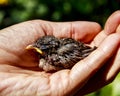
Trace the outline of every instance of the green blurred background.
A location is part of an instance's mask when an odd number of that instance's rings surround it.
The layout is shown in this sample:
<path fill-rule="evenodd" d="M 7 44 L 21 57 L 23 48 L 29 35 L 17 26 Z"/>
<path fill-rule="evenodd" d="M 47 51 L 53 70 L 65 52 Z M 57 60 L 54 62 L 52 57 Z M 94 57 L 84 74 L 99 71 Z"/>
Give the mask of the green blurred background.
<path fill-rule="evenodd" d="M 81 0 L 0 0 L 0 28 L 3 28 L 11 25 L 17 23 L 28 20 L 35 19 L 41 19 L 53 21 L 70 21 L 81 20 L 94 21 L 98 22 L 103 26 L 105 22 L 109 15 L 120 8 L 120 1 L 118 0 Z"/>
<path fill-rule="evenodd" d="M 25 21 L 30 20 L 36 19 L 40 19 L 52 21 L 76 21 L 81 20 L 94 21 L 100 23 L 103 28 L 108 17 L 115 11 L 120 9 L 120 0 L 0 0 L 0 29 L 1 29 L 14 24 Z M 120 76 L 118 75 L 114 82 L 103 88 L 95 92 L 88 95 L 86 96 L 120 96 Z"/>

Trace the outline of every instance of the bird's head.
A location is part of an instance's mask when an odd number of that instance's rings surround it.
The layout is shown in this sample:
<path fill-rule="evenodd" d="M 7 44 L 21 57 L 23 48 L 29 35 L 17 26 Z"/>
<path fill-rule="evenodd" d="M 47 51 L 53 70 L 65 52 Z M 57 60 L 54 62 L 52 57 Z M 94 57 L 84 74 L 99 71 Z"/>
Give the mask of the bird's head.
<path fill-rule="evenodd" d="M 51 52 L 55 52 L 57 48 L 58 48 L 60 43 L 59 41 L 60 40 L 52 36 L 42 36 L 44 37 L 40 38 L 34 43 L 27 46 L 26 49 L 30 50 L 34 50 L 40 54 L 40 55 L 51 54 Z"/>

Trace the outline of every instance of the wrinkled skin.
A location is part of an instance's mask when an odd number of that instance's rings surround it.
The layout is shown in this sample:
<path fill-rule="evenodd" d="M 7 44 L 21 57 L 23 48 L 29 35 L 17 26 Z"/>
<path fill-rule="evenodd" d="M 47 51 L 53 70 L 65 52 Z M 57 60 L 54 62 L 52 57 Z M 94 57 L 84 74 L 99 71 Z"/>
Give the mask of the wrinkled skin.
<path fill-rule="evenodd" d="M 96 23 L 92 22 L 76 22 L 56 23 L 38 20 L 26 22 L 9 27 L 0 31 L 0 96 L 16 96 L 14 95 L 21 96 L 53 96 L 74 95 L 76 92 L 76 95 L 80 96 L 96 90 L 104 86 L 112 81 L 119 71 L 120 67 L 120 50 L 119 46 L 120 42 L 120 25 L 119 27 L 120 19 L 120 11 L 116 11 L 107 21 L 104 30 L 100 31 L 101 27 Z M 70 70 L 63 70 L 53 73 L 47 73 L 38 69 L 38 62 L 33 54 L 32 55 L 28 53 L 25 49 L 26 46 L 32 43 L 36 40 L 41 36 L 43 36 L 44 35 L 53 35 L 57 37 L 70 37 L 84 42 L 89 43 L 93 46 L 97 46 L 98 48 L 87 57 L 73 66 L 74 67 Z"/>

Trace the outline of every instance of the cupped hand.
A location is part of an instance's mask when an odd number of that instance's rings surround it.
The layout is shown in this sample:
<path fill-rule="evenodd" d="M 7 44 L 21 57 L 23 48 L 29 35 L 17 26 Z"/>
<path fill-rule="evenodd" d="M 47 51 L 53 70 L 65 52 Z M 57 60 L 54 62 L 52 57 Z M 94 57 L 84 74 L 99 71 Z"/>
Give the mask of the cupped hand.
<path fill-rule="evenodd" d="M 118 48 L 119 42 L 120 44 L 119 36 L 117 33 L 113 33 L 105 37 L 103 37 L 99 34 L 103 32 L 104 31 L 100 32 L 101 28 L 100 27 L 97 23 L 91 22 L 72 22 L 58 23 L 39 20 L 35 20 L 33 21 L 29 21 L 6 28 L 2 30 L 1 29 L 0 36 L 0 95 L 3 96 L 15 96 L 13 95 L 22 96 L 58 96 L 67 95 L 67 94 L 71 95 L 75 94 L 78 90 L 84 88 L 85 85 L 90 78 L 105 64 L 109 61 L 113 54 L 115 54 Z M 63 70 L 53 73 L 47 73 L 43 71 L 38 68 L 38 58 L 35 58 L 35 55 L 25 50 L 26 46 L 32 43 L 38 39 L 40 37 L 44 35 L 53 35 L 57 37 L 70 37 L 90 44 L 94 46 L 98 46 L 97 50 L 93 52 L 86 58 L 77 63 L 71 70 L 69 69 Z M 97 41 L 98 40 L 93 38 L 100 38 L 101 36 L 101 42 Z M 108 42 L 113 41 L 110 43 Z"/>
<path fill-rule="evenodd" d="M 93 92 L 99 89 L 112 82 L 120 71 L 120 61 L 119 63 L 120 57 L 120 44 L 118 44 L 118 50 L 115 52 L 117 53 L 113 53 L 111 58 L 108 59 L 106 63 L 105 61 L 106 65 L 105 63 L 103 67 L 102 65 L 102 68 L 97 72 L 96 73 L 93 77 L 89 79 L 87 83 L 86 83 L 84 87 L 81 88 L 76 95 L 83 95 L 88 93 Z M 93 46 L 95 44 L 97 46 L 99 46 L 101 43 L 102 42 L 108 37 L 114 34 L 115 36 L 115 34 L 119 36 L 120 38 L 120 12 L 119 10 L 115 12 L 107 19 L 107 20 L 103 31 L 102 31 L 98 34 L 97 35 L 92 42 Z M 113 43 L 112 39 L 109 39 L 108 43 Z M 114 38 L 115 41 L 116 40 L 118 38 Z M 114 46 L 115 45 L 112 45 L 108 47 Z M 108 45 L 103 45 L 106 46 Z"/>

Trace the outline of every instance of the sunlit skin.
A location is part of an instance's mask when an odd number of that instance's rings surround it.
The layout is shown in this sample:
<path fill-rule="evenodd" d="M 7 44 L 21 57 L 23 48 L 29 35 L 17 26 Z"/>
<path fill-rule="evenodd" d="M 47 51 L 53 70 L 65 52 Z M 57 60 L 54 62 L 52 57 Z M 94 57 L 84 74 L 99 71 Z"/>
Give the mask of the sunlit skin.
<path fill-rule="evenodd" d="M 80 96 L 96 90 L 104 86 L 112 81 L 120 70 L 120 61 L 119 63 L 120 57 L 120 25 L 119 27 L 120 21 L 120 11 L 116 11 L 118 12 L 113 13 L 113 15 L 109 17 L 105 25 L 105 29 L 101 31 L 101 29 L 100 25 L 94 22 L 86 22 L 84 21 L 59 23 L 37 20 L 29 21 L 14 25 L 10 27 L 0 30 L 0 96 L 53 96 L 74 95 L 76 92 L 76 95 Z M 53 73 L 47 73 L 43 71 L 41 71 L 38 67 L 38 61 L 35 57 L 35 55 L 29 53 L 25 48 L 30 44 L 31 44 L 36 41 L 39 37 L 43 36 L 46 35 L 53 35 L 57 37 L 69 37 L 73 38 L 77 40 L 80 40 L 91 45 L 92 46 L 97 46 L 98 48 L 87 57 L 76 64 L 74 65 L 72 69 L 63 70 Z"/>

